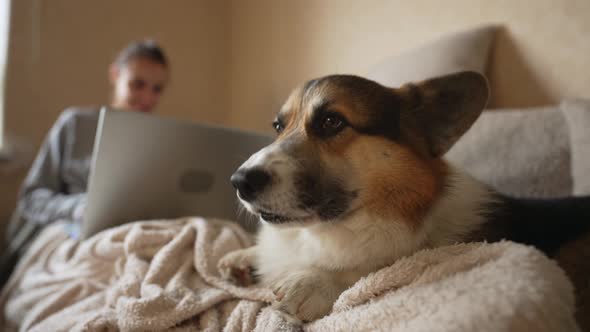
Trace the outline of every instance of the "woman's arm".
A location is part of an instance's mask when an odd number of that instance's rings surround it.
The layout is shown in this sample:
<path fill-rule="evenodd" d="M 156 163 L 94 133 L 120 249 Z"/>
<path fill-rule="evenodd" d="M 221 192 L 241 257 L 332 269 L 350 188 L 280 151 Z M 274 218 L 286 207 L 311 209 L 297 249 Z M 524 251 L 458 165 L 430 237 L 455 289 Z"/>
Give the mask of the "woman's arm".
<path fill-rule="evenodd" d="M 82 217 L 80 213 L 85 202 L 85 193 L 70 194 L 64 181 L 62 172 L 66 147 L 71 145 L 75 139 L 71 129 L 74 124 L 73 112 L 64 112 L 56 122 L 48 134 L 25 180 L 21 189 L 19 204 L 22 216 L 26 221 L 43 225 L 59 219 L 73 220 L 77 221 Z"/>
<path fill-rule="evenodd" d="M 10 274 L 15 264 L 39 231 L 47 224 L 58 219 L 64 219 L 77 221 L 81 220 L 83 208 L 85 204 L 85 193 L 68 194 L 62 171 L 65 149 L 73 143 L 74 137 L 71 133 L 71 128 L 74 124 L 74 113 L 66 111 L 59 118 L 49 132 L 21 188 L 17 207 L 9 223 L 6 235 L 7 245 L 0 252 L 0 286 Z"/>

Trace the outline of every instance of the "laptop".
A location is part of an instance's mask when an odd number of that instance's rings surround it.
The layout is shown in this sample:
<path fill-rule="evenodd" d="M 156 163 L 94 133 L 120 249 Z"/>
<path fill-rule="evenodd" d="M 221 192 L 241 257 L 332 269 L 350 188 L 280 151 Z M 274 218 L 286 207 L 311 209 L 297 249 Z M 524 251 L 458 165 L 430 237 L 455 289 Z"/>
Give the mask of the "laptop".
<path fill-rule="evenodd" d="M 213 217 L 237 221 L 249 231 L 253 231 L 256 225 L 246 213 L 239 213 L 238 202 L 235 191 L 229 180 L 231 175 L 249 156 L 271 142 L 273 138 L 267 135 L 210 125 L 190 123 L 137 112 L 119 111 L 106 108 L 101 108 L 95 141 L 88 187 L 87 205 L 83 222 L 80 228 L 80 239 L 87 238 L 102 230 L 129 222 L 143 220 L 176 218 L 186 216 Z"/>

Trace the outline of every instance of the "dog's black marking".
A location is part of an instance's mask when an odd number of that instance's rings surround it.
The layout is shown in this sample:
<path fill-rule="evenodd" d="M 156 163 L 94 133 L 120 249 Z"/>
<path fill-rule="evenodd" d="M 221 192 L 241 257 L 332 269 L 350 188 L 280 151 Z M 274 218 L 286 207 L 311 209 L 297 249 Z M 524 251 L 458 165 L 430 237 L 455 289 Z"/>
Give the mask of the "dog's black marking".
<path fill-rule="evenodd" d="M 590 196 L 552 199 L 519 199 L 497 194 L 497 201 L 486 207 L 482 207 L 487 220 L 478 231 L 474 232 L 468 239 L 472 241 L 498 241 L 504 239 L 534 246 L 550 256 L 555 255 L 561 246 L 586 234 L 590 229 Z"/>
<path fill-rule="evenodd" d="M 335 219 L 347 212 L 351 203 L 358 193 L 344 189 L 336 180 L 323 177 L 307 172 L 302 172 L 297 174 L 294 183 L 298 194 L 297 198 L 298 208 L 309 211 L 314 211 L 319 218 L 324 221 Z"/>

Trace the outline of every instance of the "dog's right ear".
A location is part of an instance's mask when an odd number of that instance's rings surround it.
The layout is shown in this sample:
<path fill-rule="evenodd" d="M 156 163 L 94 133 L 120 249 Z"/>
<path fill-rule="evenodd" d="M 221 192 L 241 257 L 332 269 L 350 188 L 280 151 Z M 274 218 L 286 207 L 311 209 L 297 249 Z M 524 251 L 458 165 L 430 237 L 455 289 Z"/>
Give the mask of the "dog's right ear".
<path fill-rule="evenodd" d="M 421 82 L 408 84 L 394 90 L 395 94 L 403 100 L 403 107 L 400 111 L 400 127 L 402 136 L 429 156 L 436 158 L 441 156 L 449 150 L 453 145 L 471 126 L 482 112 L 488 101 L 489 91 L 487 80 L 483 75 L 472 71 L 467 71 L 434 78 Z"/>

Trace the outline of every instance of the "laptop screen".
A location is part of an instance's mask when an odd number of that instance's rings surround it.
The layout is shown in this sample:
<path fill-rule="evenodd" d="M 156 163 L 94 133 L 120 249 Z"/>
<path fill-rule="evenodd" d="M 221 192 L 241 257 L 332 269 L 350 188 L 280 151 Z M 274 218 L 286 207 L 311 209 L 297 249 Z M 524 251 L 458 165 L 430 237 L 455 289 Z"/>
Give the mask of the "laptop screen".
<path fill-rule="evenodd" d="M 84 221 L 81 227 L 81 237 L 86 238 L 103 229 L 138 220 L 178 218 L 185 216 L 197 216 L 221 218 L 240 222 L 247 230 L 254 230 L 256 223 L 246 214 L 240 214 L 234 189 L 229 181 L 231 174 L 252 154 L 272 142 L 272 137 L 268 135 L 206 124 L 199 124 L 164 118 L 149 114 L 113 110 L 102 108 L 95 143 L 92 169 L 89 181 L 87 206 Z"/>

